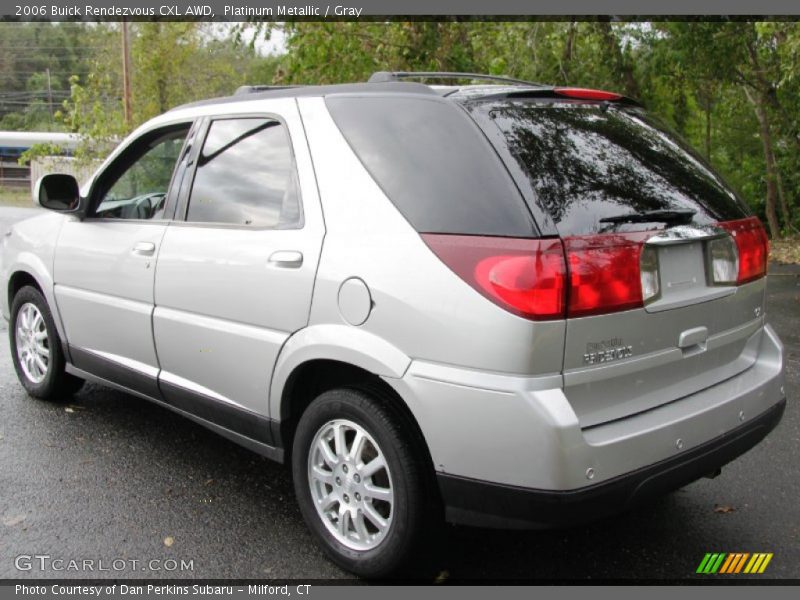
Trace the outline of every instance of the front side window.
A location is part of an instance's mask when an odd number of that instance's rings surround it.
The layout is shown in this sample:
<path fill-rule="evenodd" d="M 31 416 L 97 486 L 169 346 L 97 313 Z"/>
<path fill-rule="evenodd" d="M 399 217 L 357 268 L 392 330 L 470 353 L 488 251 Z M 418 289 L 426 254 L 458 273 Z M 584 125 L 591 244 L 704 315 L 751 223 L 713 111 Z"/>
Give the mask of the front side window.
<path fill-rule="evenodd" d="M 265 118 L 242 118 L 238 119 L 221 119 L 212 122 L 198 159 L 187 212 L 187 221 L 193 222 L 226 224 L 267 228 L 293 228 L 302 224 L 297 177 L 288 134 L 284 125 L 277 120 Z"/>
<path fill-rule="evenodd" d="M 189 129 L 188 125 L 151 135 L 149 133 L 145 139 L 134 143 L 121 159 L 120 163 L 112 166 L 101 185 L 100 199 L 93 216 L 100 218 L 129 219 L 158 219 L 163 218 L 166 199 L 173 173 Z"/>

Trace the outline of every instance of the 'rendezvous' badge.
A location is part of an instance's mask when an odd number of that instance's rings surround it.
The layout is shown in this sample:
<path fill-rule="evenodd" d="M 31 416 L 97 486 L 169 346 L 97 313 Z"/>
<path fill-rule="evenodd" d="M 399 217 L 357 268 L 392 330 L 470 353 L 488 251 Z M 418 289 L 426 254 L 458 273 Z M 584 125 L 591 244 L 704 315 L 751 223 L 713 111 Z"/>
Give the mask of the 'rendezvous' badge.
<path fill-rule="evenodd" d="M 605 363 L 630 357 L 633 353 L 632 346 L 624 344 L 623 338 L 613 338 L 608 340 L 604 340 L 597 342 L 588 342 L 586 348 L 586 352 L 583 357 L 584 363 L 590 365 Z"/>

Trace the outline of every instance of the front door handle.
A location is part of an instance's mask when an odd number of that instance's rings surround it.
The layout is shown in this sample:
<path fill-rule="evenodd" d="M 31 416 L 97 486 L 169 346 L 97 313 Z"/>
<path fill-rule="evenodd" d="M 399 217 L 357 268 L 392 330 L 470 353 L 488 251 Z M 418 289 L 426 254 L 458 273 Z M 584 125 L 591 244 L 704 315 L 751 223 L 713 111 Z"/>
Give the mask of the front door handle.
<path fill-rule="evenodd" d="M 301 252 L 297 251 L 275 251 L 270 256 L 268 260 L 270 265 L 281 268 L 298 268 L 302 266 L 303 262 L 303 256 Z"/>
<path fill-rule="evenodd" d="M 154 254 L 156 247 L 154 243 L 150 242 L 138 242 L 134 247 L 132 251 L 133 254 L 143 256 L 151 256 Z"/>

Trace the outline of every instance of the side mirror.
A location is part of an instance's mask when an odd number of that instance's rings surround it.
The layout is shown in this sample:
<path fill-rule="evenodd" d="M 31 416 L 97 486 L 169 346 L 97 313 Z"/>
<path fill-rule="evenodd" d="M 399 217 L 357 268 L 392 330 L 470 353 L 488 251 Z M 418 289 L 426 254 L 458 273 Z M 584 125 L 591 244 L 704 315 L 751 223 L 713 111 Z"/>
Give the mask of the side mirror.
<path fill-rule="evenodd" d="M 83 203 L 80 194 L 78 181 L 71 175 L 65 174 L 48 174 L 43 176 L 37 181 L 34 192 L 34 198 L 37 203 L 44 208 L 55 211 L 76 214 L 80 215 Z"/>

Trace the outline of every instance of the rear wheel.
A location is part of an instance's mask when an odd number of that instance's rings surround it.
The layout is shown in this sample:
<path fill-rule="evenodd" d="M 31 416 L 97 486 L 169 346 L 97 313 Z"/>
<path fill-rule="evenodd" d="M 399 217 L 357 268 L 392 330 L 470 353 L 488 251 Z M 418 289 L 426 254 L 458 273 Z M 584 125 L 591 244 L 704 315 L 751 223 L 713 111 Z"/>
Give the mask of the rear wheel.
<path fill-rule="evenodd" d="M 13 362 L 18 378 L 29 394 L 37 398 L 49 400 L 67 399 L 81 388 L 84 381 L 65 372 L 66 362 L 53 318 L 46 301 L 39 290 L 31 286 L 25 286 L 17 293 L 12 301 L 9 328 L 9 336 Z"/>
<path fill-rule="evenodd" d="M 353 389 L 339 389 L 323 393 L 310 404 L 300 419 L 294 440 L 292 463 L 295 491 L 305 521 L 329 557 L 340 566 L 358 575 L 378 578 L 395 573 L 410 561 L 421 536 L 437 515 L 429 494 L 425 493 L 428 462 L 421 450 L 411 442 L 416 437 L 402 416 L 375 396 Z"/>

